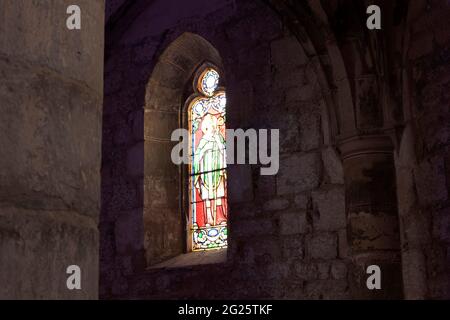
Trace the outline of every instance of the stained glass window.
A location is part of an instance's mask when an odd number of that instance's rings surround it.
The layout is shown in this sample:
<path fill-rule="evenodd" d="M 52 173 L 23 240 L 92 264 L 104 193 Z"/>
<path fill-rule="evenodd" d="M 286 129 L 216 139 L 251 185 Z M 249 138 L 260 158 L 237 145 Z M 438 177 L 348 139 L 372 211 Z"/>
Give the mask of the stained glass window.
<path fill-rule="evenodd" d="M 189 120 L 191 157 L 189 191 L 189 205 L 191 226 L 192 250 L 197 251 L 223 248 L 227 247 L 227 188 L 226 155 L 225 148 L 226 96 L 224 91 L 218 89 L 220 77 L 218 72 L 212 68 L 208 68 L 201 73 L 197 83 L 198 95 L 191 103 L 189 107 Z"/>

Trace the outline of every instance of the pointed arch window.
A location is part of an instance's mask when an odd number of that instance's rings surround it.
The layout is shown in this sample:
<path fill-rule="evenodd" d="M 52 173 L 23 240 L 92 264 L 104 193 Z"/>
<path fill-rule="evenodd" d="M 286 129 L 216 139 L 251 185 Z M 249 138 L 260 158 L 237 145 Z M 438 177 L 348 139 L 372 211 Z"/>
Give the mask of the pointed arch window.
<path fill-rule="evenodd" d="M 226 97 L 225 90 L 219 86 L 220 76 L 216 69 L 208 67 L 204 69 L 194 81 L 195 93 L 188 107 L 188 122 L 190 137 L 190 149 L 191 162 L 189 166 L 189 240 L 193 251 L 227 248 L 228 221 L 227 192 L 226 151 L 225 153 L 226 139 Z"/>

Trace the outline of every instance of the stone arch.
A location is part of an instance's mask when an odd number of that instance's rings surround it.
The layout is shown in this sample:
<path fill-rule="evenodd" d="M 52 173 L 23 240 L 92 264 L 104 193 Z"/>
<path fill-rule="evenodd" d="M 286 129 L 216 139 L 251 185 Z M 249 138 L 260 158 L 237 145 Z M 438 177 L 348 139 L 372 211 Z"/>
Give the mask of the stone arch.
<path fill-rule="evenodd" d="M 277 2 L 269 0 L 265 0 L 289 27 L 291 31 L 297 38 L 303 49 L 310 60 L 324 97 L 330 124 L 330 138 L 335 144 L 340 136 L 350 136 L 356 129 L 354 109 L 354 103 L 352 93 L 352 89 L 349 79 L 348 71 L 345 66 L 344 60 L 341 49 L 335 36 L 331 30 L 327 20 L 327 14 L 321 5 L 309 7 L 309 5 L 298 2 L 294 4 L 289 4 L 286 2 Z"/>
<path fill-rule="evenodd" d="M 402 248 L 402 258 L 403 262 L 402 269 L 404 281 L 404 291 L 406 299 L 424 299 L 427 295 L 427 277 L 426 254 L 425 249 L 429 246 L 431 239 L 429 230 L 423 227 L 431 224 L 430 217 L 420 209 L 417 192 L 417 188 L 414 175 L 414 170 L 417 165 L 416 144 L 416 136 L 413 126 L 409 125 L 404 129 L 398 151 L 395 159 L 397 183 L 397 191 L 399 206 L 399 211 Z"/>
<path fill-rule="evenodd" d="M 128 59 L 128 54 L 140 64 L 127 73 L 127 79 L 135 82 L 137 88 L 122 94 L 128 97 L 114 104 L 127 105 L 136 100 L 136 110 L 143 119 L 141 126 L 145 133 L 140 134 L 145 140 L 140 143 L 137 152 L 143 161 L 137 182 L 143 189 L 139 201 L 145 205 L 132 219 L 123 215 L 114 222 L 116 244 L 123 251 L 130 242 L 124 234 L 130 230 L 130 224 L 139 224 L 144 228 L 138 233 L 159 236 L 157 240 L 168 248 L 172 245 L 164 242 L 164 228 L 158 216 L 170 214 L 172 219 L 180 222 L 181 199 L 168 200 L 170 194 L 178 195 L 182 193 L 176 179 L 179 168 L 171 164 L 170 157 L 171 142 L 169 133 L 180 125 L 179 108 L 191 85 L 191 75 L 196 68 L 195 60 L 200 64 L 207 60 L 219 65 L 209 53 L 211 48 L 197 35 L 185 33 L 171 42 L 181 32 L 187 29 L 200 34 L 214 43 L 221 52 L 227 77 L 228 115 L 227 128 L 280 128 L 290 135 L 292 145 L 286 138 L 282 158 L 282 170 L 277 177 L 263 177 L 256 173 L 258 168 L 247 165 L 230 167 L 229 205 L 232 237 L 227 254 L 227 263 L 216 268 L 240 268 L 239 273 L 245 275 L 261 260 L 271 261 L 257 272 L 263 277 L 272 277 L 272 267 L 290 251 L 305 256 L 305 265 L 315 266 L 315 259 L 321 258 L 320 244 L 324 242 L 329 250 L 328 259 L 338 259 L 337 266 L 347 273 L 345 248 L 337 248 L 345 238 L 344 190 L 340 160 L 330 145 L 336 144 L 323 136 L 336 136 L 337 130 L 326 130 L 324 109 L 335 110 L 336 94 L 340 92 L 327 78 L 331 68 L 321 46 L 313 47 L 291 32 L 287 32 L 274 12 L 255 1 L 253 19 L 243 16 L 238 25 L 235 20 L 220 22 L 218 30 L 210 33 L 199 26 L 176 26 L 158 37 L 158 42 L 146 39 L 139 46 L 111 56 L 110 61 L 120 58 Z M 130 293 L 137 289 L 142 292 L 142 279 L 147 278 L 145 296 L 162 293 L 154 283 L 160 275 L 165 276 L 163 269 L 140 276 L 137 269 L 125 269 L 134 257 L 127 252 L 120 251 L 114 261 L 116 268 L 126 275 L 136 275 L 136 282 L 123 289 Z M 147 264 L 155 264 L 182 252 L 183 244 L 177 240 L 173 241 L 175 250 L 150 251 L 152 239 L 147 238 L 144 247 L 147 252 Z M 299 288 L 286 289 L 280 280 L 275 286 L 266 292 L 257 287 L 246 289 L 258 296 L 303 296 Z M 179 271 L 183 278 L 203 283 L 205 279 L 192 275 L 191 268 Z M 326 292 L 325 296 L 345 296 L 348 290 L 344 286 L 331 293 L 325 287 L 316 290 Z M 321 232 L 313 232 L 313 223 L 308 217 L 312 211 L 321 213 L 314 217 L 314 226 Z M 323 295 L 311 288 L 304 296 L 317 297 Z M 193 51 L 191 56 L 179 55 L 184 51 Z M 273 27 L 272 33 L 258 26 Z M 293 111 L 288 119 L 282 111 Z M 308 249 L 303 250 L 299 244 L 304 241 Z M 323 86 L 317 90 L 317 76 Z M 295 239 L 289 247 L 286 238 Z M 179 235 L 183 232 L 181 223 L 178 227 Z M 154 49 L 155 54 L 149 54 L 149 47 Z M 316 71 L 315 66 L 319 66 L 323 72 Z M 287 266 L 294 261 L 283 261 Z M 283 274 L 277 273 L 276 278 L 282 278 Z M 242 7 L 251 2 L 241 2 Z M 240 33 L 250 28 L 252 32 Z M 263 41 L 264 46 L 254 46 Z M 166 49 L 161 52 L 161 42 Z M 149 73 L 154 70 L 147 84 Z M 175 296 L 181 293 L 170 291 Z M 192 292 L 196 297 L 201 293 Z M 291 89 L 289 97 L 286 89 Z M 299 180 L 295 176 L 305 177 Z M 209 293 L 201 292 L 206 297 Z"/>
<path fill-rule="evenodd" d="M 217 50 L 206 40 L 200 36 L 192 33 L 183 33 L 164 50 L 156 64 L 146 88 L 144 112 L 144 139 L 143 150 L 144 154 L 143 177 L 144 188 L 143 192 L 144 246 L 147 264 L 153 264 L 183 253 L 187 250 L 186 239 L 186 216 L 185 212 L 183 168 L 172 163 L 170 155 L 175 142 L 170 141 L 171 133 L 185 123 L 185 101 L 192 91 L 192 80 L 197 69 L 205 63 L 209 63 L 222 70 L 222 60 Z"/>
<path fill-rule="evenodd" d="M 395 146 L 391 139 L 389 130 L 393 124 L 391 106 L 386 101 L 392 102 L 385 84 L 384 73 L 386 65 L 385 59 L 378 59 L 383 49 L 377 36 L 364 32 L 364 5 L 359 3 L 317 4 L 293 3 L 278 1 L 268 1 L 282 17 L 297 37 L 315 66 L 324 94 L 327 98 L 327 106 L 332 126 L 331 137 L 340 153 L 344 169 L 347 233 L 352 262 L 349 279 L 352 296 L 359 298 L 378 298 L 376 294 L 368 294 L 363 280 L 365 275 L 365 266 L 376 262 L 383 266 L 388 278 L 395 280 L 387 282 L 389 287 L 386 291 L 386 297 L 397 298 L 402 296 L 401 261 L 395 174 L 393 151 Z M 375 193 L 378 185 L 388 194 L 383 200 L 370 196 Z M 362 245 L 368 238 L 374 238 L 371 229 L 376 230 L 376 235 L 385 238 L 378 243 L 368 241 Z M 383 219 L 378 219 L 365 212 L 377 212 Z M 383 175 L 373 174 L 379 170 L 383 171 Z M 364 184 L 365 179 L 371 182 Z"/>

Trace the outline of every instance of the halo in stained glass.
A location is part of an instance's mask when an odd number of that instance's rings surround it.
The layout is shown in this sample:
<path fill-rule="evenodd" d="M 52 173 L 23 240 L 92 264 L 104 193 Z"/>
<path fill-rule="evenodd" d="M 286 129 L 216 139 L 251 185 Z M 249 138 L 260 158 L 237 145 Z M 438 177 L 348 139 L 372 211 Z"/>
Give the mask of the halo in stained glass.
<path fill-rule="evenodd" d="M 216 110 L 222 113 L 225 112 L 226 106 L 226 96 L 225 92 L 219 92 L 216 97 L 216 101 L 215 108 Z"/>
<path fill-rule="evenodd" d="M 212 96 L 217 88 L 218 86 L 220 77 L 217 71 L 213 69 L 207 69 L 202 74 L 199 80 L 199 90 L 204 94 L 207 96 Z"/>
<path fill-rule="evenodd" d="M 194 118 L 202 117 L 206 112 L 208 108 L 208 100 L 202 99 L 201 98 L 196 100 L 195 99 L 193 106 L 192 105 L 192 110 Z"/>

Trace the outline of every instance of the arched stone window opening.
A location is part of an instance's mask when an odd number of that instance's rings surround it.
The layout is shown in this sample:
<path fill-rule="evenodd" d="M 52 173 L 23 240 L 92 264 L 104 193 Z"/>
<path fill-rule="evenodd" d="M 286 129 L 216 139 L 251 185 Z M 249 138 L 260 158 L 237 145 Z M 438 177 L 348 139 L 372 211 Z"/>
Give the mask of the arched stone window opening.
<path fill-rule="evenodd" d="M 217 237 L 212 234 L 216 231 L 211 231 L 209 238 L 222 239 L 222 245 L 214 248 L 225 248 L 226 225 L 211 226 L 219 221 L 213 217 L 208 226 L 202 224 L 194 230 L 189 199 L 190 191 L 198 191 L 189 189 L 190 183 L 190 172 L 194 169 L 188 164 L 178 166 L 171 161 L 171 150 L 178 142 L 171 141 L 171 135 L 174 130 L 181 128 L 189 130 L 195 118 L 189 116 L 189 110 L 203 102 L 218 99 L 224 95 L 223 83 L 223 79 L 218 83 L 208 83 L 205 72 L 213 71 L 222 76 L 222 61 L 216 49 L 202 37 L 191 33 L 184 33 L 169 45 L 161 54 L 154 68 L 147 86 L 144 113 L 144 157 L 143 200 L 144 246 L 147 266 L 152 266 L 189 252 L 213 248 L 193 247 L 194 236 L 208 236 L 206 229 L 219 231 Z M 201 181 L 202 174 L 206 178 L 215 177 L 201 170 L 197 172 L 200 179 L 195 181 L 200 188 L 206 184 Z M 201 133 L 201 126 L 207 125 L 204 121 L 205 113 L 197 124 Z M 200 79 L 206 80 L 205 86 L 198 86 Z M 207 198 L 210 209 L 215 202 Z M 212 115 L 207 118 L 213 121 L 213 127 L 219 119 L 211 119 Z M 194 260 L 189 264 L 197 264 Z M 224 181 L 222 175 L 219 180 Z"/>

